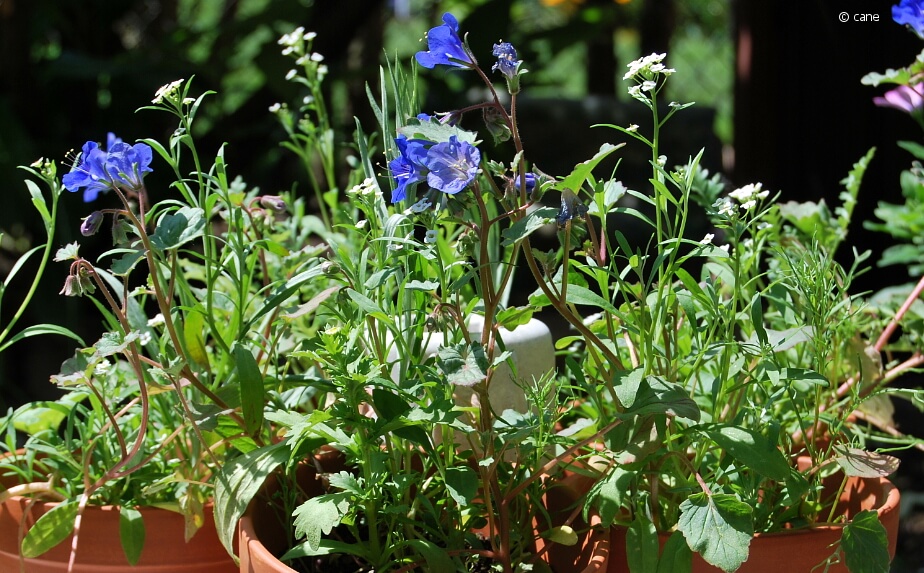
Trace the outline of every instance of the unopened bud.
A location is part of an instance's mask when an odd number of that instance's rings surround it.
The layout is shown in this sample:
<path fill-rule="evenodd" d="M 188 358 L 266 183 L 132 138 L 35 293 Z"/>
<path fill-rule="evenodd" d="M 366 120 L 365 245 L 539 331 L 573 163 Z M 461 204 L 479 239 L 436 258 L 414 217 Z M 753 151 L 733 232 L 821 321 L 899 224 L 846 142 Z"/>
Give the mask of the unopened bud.
<path fill-rule="evenodd" d="M 83 221 L 80 226 L 80 231 L 83 236 L 92 236 L 98 231 L 104 219 L 104 215 L 99 211 L 95 211 L 81 221 Z"/>
<path fill-rule="evenodd" d="M 265 208 L 270 209 L 276 212 L 282 212 L 286 211 L 287 206 L 285 201 L 280 196 L 270 195 L 265 195 L 260 198 L 260 204 Z"/>

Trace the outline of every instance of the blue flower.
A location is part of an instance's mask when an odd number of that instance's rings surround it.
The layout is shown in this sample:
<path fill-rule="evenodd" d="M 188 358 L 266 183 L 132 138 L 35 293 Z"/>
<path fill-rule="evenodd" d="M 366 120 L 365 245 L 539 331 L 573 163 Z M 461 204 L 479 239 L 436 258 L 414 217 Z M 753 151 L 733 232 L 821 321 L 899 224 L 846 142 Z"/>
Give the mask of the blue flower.
<path fill-rule="evenodd" d="M 559 227 L 564 227 L 568 221 L 578 218 L 584 218 L 588 212 L 588 208 L 579 200 L 575 193 L 566 188 L 562 193 L 561 198 L 561 206 L 558 214 L 556 218 Z"/>
<path fill-rule="evenodd" d="M 537 180 L 536 175 L 530 171 L 525 174 L 525 191 L 527 194 L 532 192 L 535 187 Z M 515 191 L 519 191 L 521 187 L 521 182 L 520 177 L 518 174 L 513 181 L 513 186 Z"/>
<path fill-rule="evenodd" d="M 473 67 L 475 63 L 473 57 L 464 45 L 458 34 L 459 25 L 457 20 L 450 12 L 443 15 L 443 25 L 432 28 L 427 34 L 427 38 L 429 51 L 420 51 L 415 54 L 416 59 L 421 66 L 431 69 L 438 65 L 445 65 L 463 68 Z"/>
<path fill-rule="evenodd" d="M 392 194 L 391 203 L 396 203 L 407 198 L 407 186 L 413 185 L 425 179 L 424 167 L 423 163 L 427 153 L 426 146 L 433 142 L 422 140 L 409 140 L 402 134 L 395 139 L 400 154 L 389 163 L 389 169 L 397 185 Z"/>
<path fill-rule="evenodd" d="M 97 142 L 89 141 L 85 143 L 77 160 L 69 173 L 63 176 L 62 181 L 67 190 L 73 192 L 83 189 L 84 202 L 94 201 L 100 193 L 107 191 L 117 186 L 137 191 L 143 186 L 142 180 L 144 173 L 151 172 L 152 150 L 147 144 L 128 145 L 111 132 L 107 136 L 107 151 L 102 150 Z"/>
<path fill-rule="evenodd" d="M 924 1 L 920 0 L 901 0 L 900 4 L 892 6 L 892 17 L 895 22 L 910 27 L 920 38 L 924 39 Z"/>
<path fill-rule="evenodd" d="M 477 174 L 480 161 L 480 152 L 476 147 L 465 141 L 460 142 L 454 134 L 448 141 L 435 144 L 429 149 L 424 163 L 429 172 L 427 176 L 427 182 L 430 187 L 449 194 L 455 194 L 463 190 L 473 181 Z"/>
<path fill-rule="evenodd" d="M 62 181 L 68 191 L 75 192 L 82 188 L 84 189 L 83 198 L 85 202 L 90 202 L 96 199 L 99 193 L 111 189 L 112 183 L 110 176 L 106 168 L 106 161 L 107 155 L 96 142 L 88 141 L 84 145 L 76 163 L 72 167 L 71 171 L 63 176 Z"/>
<path fill-rule="evenodd" d="M 143 187 L 142 180 L 144 173 L 151 172 L 150 164 L 152 160 L 152 148 L 144 143 L 139 143 L 132 146 L 120 141 L 108 149 L 107 168 L 115 184 L 136 191 Z"/>
<path fill-rule="evenodd" d="M 492 66 L 492 71 L 500 71 L 507 79 L 513 79 L 517 73 L 517 69 L 522 61 L 517 59 L 517 52 L 511 43 L 506 42 L 502 42 L 494 45 L 492 54 L 498 58 L 497 62 Z"/>

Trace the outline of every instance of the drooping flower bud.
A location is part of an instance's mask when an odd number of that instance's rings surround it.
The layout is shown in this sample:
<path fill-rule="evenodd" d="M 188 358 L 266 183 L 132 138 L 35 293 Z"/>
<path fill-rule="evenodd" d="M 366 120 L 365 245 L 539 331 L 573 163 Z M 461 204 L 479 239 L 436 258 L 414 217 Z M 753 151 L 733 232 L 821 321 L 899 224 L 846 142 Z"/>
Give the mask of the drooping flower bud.
<path fill-rule="evenodd" d="M 81 235 L 88 237 L 94 235 L 100 228 L 104 218 L 103 212 L 95 211 L 83 219 L 80 228 Z"/>
<path fill-rule="evenodd" d="M 285 212 L 287 207 L 286 202 L 280 196 L 274 195 L 265 195 L 260 198 L 260 203 L 264 208 L 272 210 L 276 212 Z"/>

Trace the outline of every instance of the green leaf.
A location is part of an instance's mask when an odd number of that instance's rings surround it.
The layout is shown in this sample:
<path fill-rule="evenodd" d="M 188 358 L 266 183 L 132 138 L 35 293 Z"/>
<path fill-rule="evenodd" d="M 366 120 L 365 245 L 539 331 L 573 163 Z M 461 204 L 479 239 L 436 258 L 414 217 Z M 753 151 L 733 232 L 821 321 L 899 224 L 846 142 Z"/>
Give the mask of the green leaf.
<path fill-rule="evenodd" d="M 75 405 L 87 398 L 91 394 L 87 392 L 73 391 L 67 393 L 55 402 L 45 401 L 31 402 L 19 408 L 11 417 L 14 428 L 20 431 L 31 435 L 50 430 L 56 430 L 60 424 L 68 415 Z"/>
<path fill-rule="evenodd" d="M 542 207 L 532 211 L 502 232 L 503 239 L 502 246 L 511 246 L 549 223 L 549 221 L 555 219 L 558 213 L 558 209 L 551 207 Z"/>
<path fill-rule="evenodd" d="M 123 338 L 120 332 L 108 332 L 103 334 L 98 342 L 94 344 L 94 359 L 102 358 L 123 352 L 129 345 L 132 341 L 136 340 L 139 336 L 137 332 L 133 331 Z"/>
<path fill-rule="evenodd" d="M 662 414 L 687 418 L 693 420 L 699 420 L 700 410 L 698 406 L 683 387 L 678 384 L 666 381 L 658 377 L 648 376 L 643 380 L 633 406 L 623 413 L 627 416 L 640 416 L 650 414 Z"/>
<path fill-rule="evenodd" d="M 204 214 L 202 209 L 185 206 L 174 212 L 163 215 L 158 222 L 155 231 L 150 237 L 152 245 L 159 250 L 167 250 L 176 248 L 200 236 L 205 226 Z"/>
<path fill-rule="evenodd" d="M 133 508 L 123 506 L 119 508 L 120 515 L 119 522 L 119 528 L 121 544 L 127 560 L 130 565 L 134 565 L 139 561 L 145 540 L 145 529 L 141 512 Z"/>
<path fill-rule="evenodd" d="M 563 180 L 551 186 L 552 189 L 563 190 L 568 189 L 576 192 L 582 187 L 585 181 L 592 180 L 592 172 L 601 161 L 616 150 L 625 145 L 625 143 L 621 143 L 616 145 L 605 143 L 600 148 L 598 152 L 590 159 L 576 165 L 572 172 Z"/>
<path fill-rule="evenodd" d="M 747 558 L 750 542 L 753 536 L 753 511 L 750 506 L 727 494 L 708 495 L 703 492 L 692 495 L 680 505 L 681 514 L 678 523 L 678 528 L 683 534 L 690 548 L 701 555 L 706 561 L 728 573 L 736 571 Z"/>
<path fill-rule="evenodd" d="M 78 510 L 78 500 L 70 500 L 59 504 L 40 517 L 29 530 L 22 541 L 22 556 L 28 559 L 37 557 L 64 541 L 73 531 L 74 523 Z"/>
<path fill-rule="evenodd" d="M 608 301 L 588 288 L 573 284 L 569 284 L 567 295 L 567 302 L 572 304 L 594 306 L 619 315 L 619 311 Z"/>
<path fill-rule="evenodd" d="M 656 573 L 658 563 L 659 543 L 657 531 L 653 523 L 643 514 L 638 513 L 630 524 L 626 534 L 626 553 L 630 573 Z"/>
<path fill-rule="evenodd" d="M 204 367 L 209 367 L 209 359 L 205 343 L 206 321 L 204 312 L 206 311 L 200 304 L 194 309 L 186 313 L 184 318 L 183 329 L 183 340 L 187 355 L 190 358 L 197 364 Z"/>
<path fill-rule="evenodd" d="M 847 567 L 851 573 L 889 573 L 891 560 L 888 550 L 888 542 L 886 529 L 880 522 L 876 511 L 866 510 L 857 514 L 844 528 L 842 534 L 841 545 Z"/>
<path fill-rule="evenodd" d="M 781 450 L 777 448 L 775 444 L 759 433 L 753 430 L 725 424 L 712 424 L 695 428 L 706 435 L 722 449 L 745 466 L 771 479 L 782 482 L 786 480 L 790 472 L 790 467 Z"/>
<path fill-rule="evenodd" d="M 484 380 L 488 366 L 483 347 L 478 342 L 473 342 L 469 345 L 463 342 L 453 346 L 440 348 L 438 355 L 440 368 L 446 376 L 450 383 L 461 386 L 472 386 Z"/>
<path fill-rule="evenodd" d="M 49 334 L 55 334 L 67 337 L 76 341 L 82 346 L 85 344 L 82 338 L 72 331 L 64 327 L 50 324 L 41 324 L 39 325 L 32 325 L 25 328 L 9 339 L 5 343 L 0 346 L 0 352 L 20 340 L 34 336 Z"/>
<path fill-rule="evenodd" d="M 445 549 L 440 547 L 431 541 L 420 539 L 411 539 L 407 543 L 414 551 L 423 556 L 427 564 L 426 570 L 433 572 L 447 572 L 456 570 L 456 567 L 451 558 Z"/>
<path fill-rule="evenodd" d="M 642 366 L 630 371 L 619 371 L 615 373 L 613 383 L 616 394 L 621 404 L 626 408 L 631 408 L 635 402 L 642 382 L 645 369 Z"/>
<path fill-rule="evenodd" d="M 658 564 L 657 573 L 690 573 L 692 569 L 692 553 L 681 531 L 675 531 L 668 539 L 663 548 L 661 557 Z"/>
<path fill-rule="evenodd" d="M 143 251 L 132 251 L 126 253 L 121 257 L 113 262 L 110 268 L 111 272 L 116 275 L 121 276 L 129 275 L 139 261 L 143 259 L 145 255 Z"/>
<path fill-rule="evenodd" d="M 333 528 L 340 524 L 342 519 L 350 509 L 353 495 L 347 492 L 339 492 L 330 494 L 325 494 L 309 499 L 298 507 L 293 512 L 295 532 L 297 538 L 305 537 L 309 549 L 319 549 L 322 536 L 329 534 Z"/>
<path fill-rule="evenodd" d="M 450 467 L 445 470 L 445 481 L 447 489 L 451 497 L 463 508 L 468 508 L 477 494 L 479 481 L 476 472 L 470 468 L 465 466 L 458 467 Z"/>
<path fill-rule="evenodd" d="M 321 556 L 335 554 L 341 554 L 354 555 L 366 561 L 370 561 L 371 557 L 364 544 L 360 543 L 347 543 L 330 539 L 321 539 L 318 547 L 312 549 L 307 542 L 301 543 L 292 548 L 280 558 L 283 562 L 305 557 Z"/>
<path fill-rule="evenodd" d="M 235 343 L 232 350 L 238 375 L 241 406 L 247 432 L 252 435 L 257 435 L 263 423 L 264 397 L 264 391 L 263 376 L 255 359 L 250 351 L 242 345 Z"/>
<path fill-rule="evenodd" d="M 215 477 L 214 502 L 214 513 L 218 536 L 222 543 L 229 552 L 233 552 L 233 545 L 236 534 L 238 521 L 257 492 L 271 472 L 289 459 L 290 451 L 283 441 L 244 454 L 225 463 Z"/>
<path fill-rule="evenodd" d="M 628 492 L 636 474 L 634 471 L 626 470 L 624 465 L 615 465 L 604 477 L 596 481 L 588 494 L 588 502 L 585 507 L 588 508 L 592 505 L 596 508 L 604 527 L 611 527 L 621 508 L 623 501 Z"/>

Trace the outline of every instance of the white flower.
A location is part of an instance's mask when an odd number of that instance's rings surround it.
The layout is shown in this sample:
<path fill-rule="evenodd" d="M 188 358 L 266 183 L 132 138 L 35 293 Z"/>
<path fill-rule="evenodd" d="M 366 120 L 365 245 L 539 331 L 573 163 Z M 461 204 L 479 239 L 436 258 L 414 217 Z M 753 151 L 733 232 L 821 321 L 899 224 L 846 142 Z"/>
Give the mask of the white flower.
<path fill-rule="evenodd" d="M 108 361 L 104 359 L 97 364 L 94 369 L 94 373 L 98 376 L 101 376 L 107 373 L 110 369 L 111 365 Z"/>
<path fill-rule="evenodd" d="M 637 85 L 633 85 L 635 86 L 631 86 L 628 90 L 629 95 L 634 98 L 644 97 L 641 93 L 641 86 Z"/>
<path fill-rule="evenodd" d="M 667 160 L 667 156 L 665 155 L 660 155 L 657 160 L 658 165 L 662 167 L 666 165 Z"/>
<path fill-rule="evenodd" d="M 285 77 L 286 80 L 291 80 L 296 77 L 297 73 L 298 73 L 296 69 L 292 69 L 287 72 L 287 73 Z"/>
<path fill-rule="evenodd" d="M 358 229 L 363 229 L 367 226 L 368 222 L 368 219 L 363 219 L 361 220 L 360 220 L 355 223 L 355 227 Z"/>
<path fill-rule="evenodd" d="M 303 38 L 306 41 L 312 41 L 317 37 L 317 33 L 312 31 L 313 32 L 308 32 L 304 33 Z"/>
<path fill-rule="evenodd" d="M 304 105 L 308 105 L 313 104 L 314 100 L 313 96 L 308 95 L 303 98 L 303 103 Z"/>
<path fill-rule="evenodd" d="M 424 244 L 433 244 L 437 242 L 438 234 L 438 230 L 432 229 L 426 232 L 424 240 Z"/>
<path fill-rule="evenodd" d="M 735 211 L 733 204 L 730 200 L 726 199 L 719 199 L 714 206 L 718 207 L 718 214 L 725 216 L 729 216 L 733 215 Z"/>
<path fill-rule="evenodd" d="M 730 247 L 729 244 L 724 244 L 718 247 L 718 248 L 726 252 L 726 253 L 728 252 Z"/>
<path fill-rule="evenodd" d="M 640 127 L 636 124 L 632 124 L 626 128 L 626 132 L 632 133 L 636 132 L 639 128 Z"/>
<path fill-rule="evenodd" d="M 314 52 L 310 54 L 310 60 L 316 62 L 320 62 L 324 60 L 324 56 L 323 55 L 319 53 Z"/>
<path fill-rule="evenodd" d="M 180 79 L 160 87 L 156 92 L 152 103 L 157 104 L 162 103 L 164 98 L 172 95 L 178 91 L 184 80 Z"/>
<path fill-rule="evenodd" d="M 749 211 L 756 206 L 757 202 L 753 199 L 752 199 L 745 202 L 741 204 L 741 209 L 745 211 Z"/>
<path fill-rule="evenodd" d="M 769 190 L 764 190 L 757 193 L 756 197 L 761 200 L 767 198 L 769 195 Z"/>
<path fill-rule="evenodd" d="M 707 233 L 700 242 L 702 244 L 710 244 L 714 238 L 715 235 L 712 233 Z"/>
<path fill-rule="evenodd" d="M 163 313 L 159 313 L 147 321 L 147 325 L 152 328 L 161 325 L 165 324 L 165 319 Z"/>
<path fill-rule="evenodd" d="M 654 90 L 657 85 L 656 81 L 647 80 L 642 83 L 640 87 L 642 92 L 643 91 L 650 91 Z"/>
<path fill-rule="evenodd" d="M 666 54 L 660 54 L 654 53 L 634 61 L 627 64 L 629 71 L 624 75 L 624 79 L 629 79 L 643 72 L 656 73 L 661 69 L 653 70 L 652 67 L 660 65 Z"/>
<path fill-rule="evenodd" d="M 317 71 L 317 78 L 322 79 L 327 75 L 328 71 L 328 67 L 327 66 L 322 64 L 318 66 Z"/>
<path fill-rule="evenodd" d="M 729 193 L 729 196 L 735 199 L 741 203 L 745 203 L 753 199 L 761 190 L 761 183 L 757 183 L 755 184 L 749 184 L 739 188 Z"/>
<path fill-rule="evenodd" d="M 151 342 L 152 338 L 152 336 L 150 332 L 146 331 L 141 334 L 139 338 L 139 342 L 142 346 L 146 345 Z"/>

